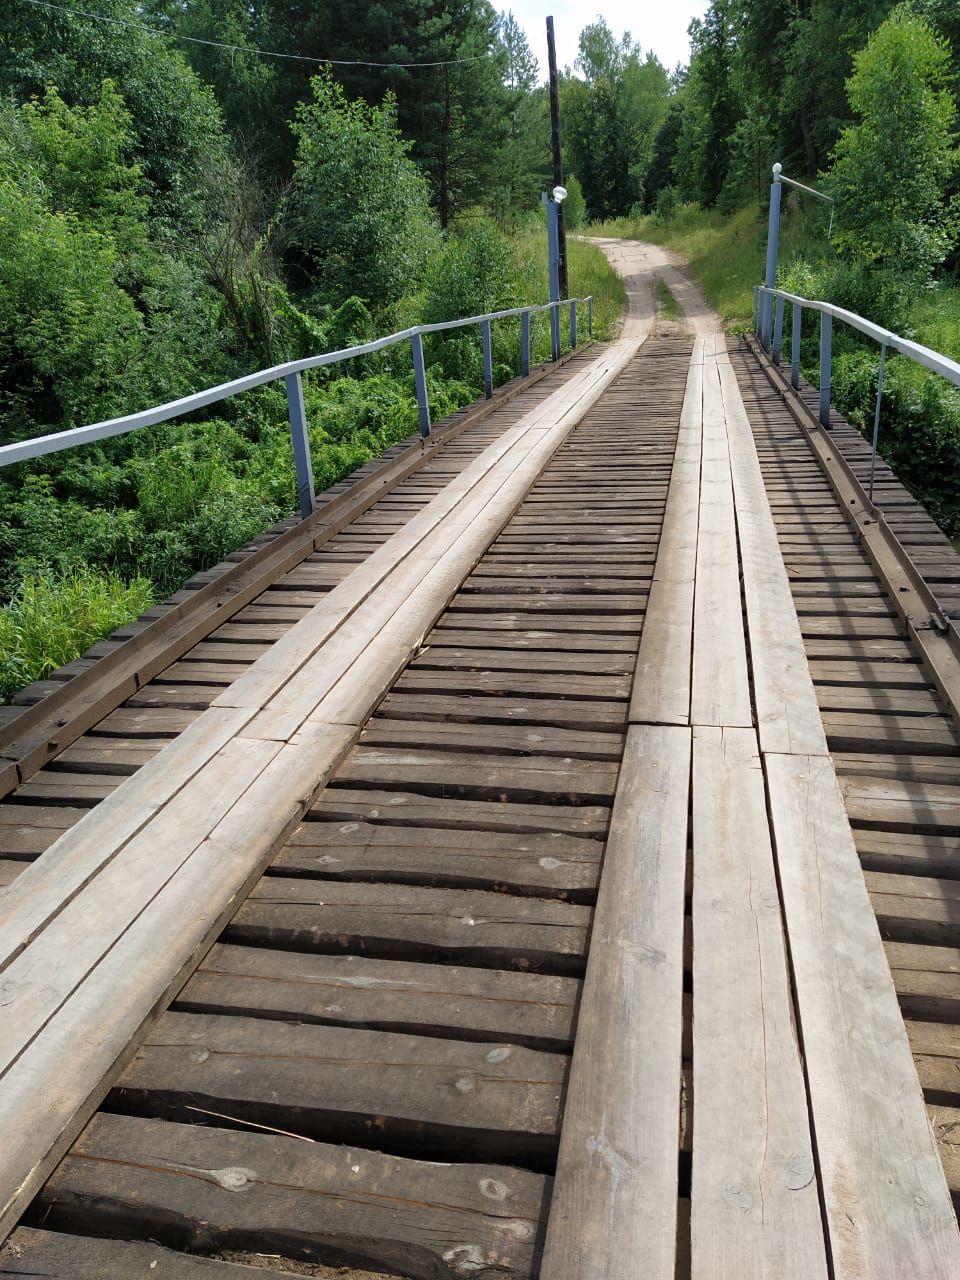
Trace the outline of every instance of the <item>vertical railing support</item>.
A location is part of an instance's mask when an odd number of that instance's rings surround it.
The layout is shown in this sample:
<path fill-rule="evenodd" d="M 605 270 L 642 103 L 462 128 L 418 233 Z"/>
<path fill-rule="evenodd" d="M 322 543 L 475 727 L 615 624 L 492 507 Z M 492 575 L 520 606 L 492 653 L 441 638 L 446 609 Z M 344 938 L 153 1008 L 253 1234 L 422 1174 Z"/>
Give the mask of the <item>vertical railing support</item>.
<path fill-rule="evenodd" d="M 570 344 L 571 350 L 575 349 L 577 345 L 577 305 L 576 300 L 570 300 Z"/>
<path fill-rule="evenodd" d="M 773 179 L 770 190 L 770 199 L 765 280 L 765 285 L 768 290 L 773 290 L 776 286 L 779 244 L 780 213 L 782 186 L 780 178 L 782 166 L 778 163 L 773 166 Z M 771 325 L 773 313 L 773 299 L 771 294 L 764 294 L 761 306 L 762 327 L 761 340 L 765 350 L 769 351 L 771 343 Z"/>
<path fill-rule="evenodd" d="M 872 436 L 871 457 L 869 480 L 869 498 L 873 503 L 875 470 L 877 456 L 881 409 L 887 351 L 887 344 L 881 344 L 881 350 L 875 413 Z"/>
<path fill-rule="evenodd" d="M 792 306 L 791 327 L 791 384 L 794 390 L 799 390 L 800 374 L 801 341 L 802 327 L 802 307 L 795 302 Z"/>
<path fill-rule="evenodd" d="M 588 334 L 592 339 L 593 329 L 593 296 L 591 295 L 587 298 L 588 308 Z"/>
<path fill-rule="evenodd" d="M 830 413 L 832 366 L 832 316 L 825 312 L 821 316 L 820 345 L 820 396 L 819 415 L 821 424 L 826 428 L 830 428 Z"/>
<path fill-rule="evenodd" d="M 775 365 L 780 366 L 784 319 L 784 299 L 779 295 L 776 299 L 776 307 L 773 340 L 772 358 Z"/>
<path fill-rule="evenodd" d="M 759 286 L 755 285 L 753 288 L 753 302 L 752 325 L 754 334 L 759 337 L 759 323 L 758 308 Z"/>
<path fill-rule="evenodd" d="M 524 311 L 521 316 L 521 376 L 528 376 L 530 372 L 530 312 Z"/>
<path fill-rule="evenodd" d="M 313 513 L 315 506 L 315 497 L 312 464 L 306 418 L 301 373 L 288 374 L 284 379 L 297 481 L 298 501 L 302 518 L 306 518 Z"/>
<path fill-rule="evenodd" d="M 557 304 L 560 298 L 559 285 L 559 253 L 558 205 L 544 192 L 542 198 L 546 211 L 548 238 L 548 274 L 550 303 Z M 560 359 L 560 323 L 559 306 L 553 305 L 550 312 L 551 346 L 553 362 Z"/>
<path fill-rule="evenodd" d="M 422 337 L 421 333 L 414 333 L 411 339 L 416 393 L 418 405 L 420 432 L 421 438 L 426 439 L 430 433 L 430 411 L 427 387 Z"/>
<path fill-rule="evenodd" d="M 491 323 L 488 319 L 482 322 L 483 375 L 485 398 L 490 399 L 493 394 L 492 336 L 491 331 Z"/>

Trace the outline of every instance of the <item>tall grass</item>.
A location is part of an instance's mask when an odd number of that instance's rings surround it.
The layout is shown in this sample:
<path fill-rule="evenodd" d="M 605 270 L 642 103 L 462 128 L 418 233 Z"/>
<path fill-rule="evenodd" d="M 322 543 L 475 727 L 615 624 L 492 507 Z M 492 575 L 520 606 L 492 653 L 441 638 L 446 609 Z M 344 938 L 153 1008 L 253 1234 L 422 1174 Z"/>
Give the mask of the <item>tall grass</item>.
<path fill-rule="evenodd" d="M 150 606 L 154 600 L 151 582 L 141 577 L 126 583 L 116 575 L 83 568 L 59 579 L 51 577 L 34 577 L 24 580 L 11 602 L 0 611 L 0 703 L 6 703 L 23 686 L 46 675 L 73 659 L 96 641 Z"/>
<path fill-rule="evenodd" d="M 607 340 L 612 337 L 626 301 L 624 284 L 599 248 L 583 240 L 567 237 L 569 292 L 574 297 L 593 296 L 593 337 L 599 340 Z M 518 237 L 517 250 L 527 268 L 526 301 L 547 301 L 548 291 L 546 230 L 542 224 L 533 223 Z M 586 317 L 578 311 L 578 324 L 583 325 L 578 336 L 582 339 L 586 336 Z"/>

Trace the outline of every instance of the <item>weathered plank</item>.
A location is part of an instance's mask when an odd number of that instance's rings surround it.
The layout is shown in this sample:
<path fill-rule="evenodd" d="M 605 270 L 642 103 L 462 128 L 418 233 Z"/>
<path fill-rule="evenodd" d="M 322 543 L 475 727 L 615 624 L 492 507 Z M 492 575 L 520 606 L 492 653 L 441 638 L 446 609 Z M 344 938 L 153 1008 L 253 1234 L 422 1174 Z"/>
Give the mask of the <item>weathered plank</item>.
<path fill-rule="evenodd" d="M 929 1127 L 905 1030 L 847 818 L 829 758 L 771 755 L 766 758 L 770 805 L 804 1047 L 817 1157 L 836 1277 L 892 1280 L 910 1274 L 933 1278 L 956 1276 L 960 1246 L 956 1219 Z"/>
<path fill-rule="evenodd" d="M 793 1277 L 804 1280 L 828 1275 L 803 1074 L 792 1023 L 791 995 L 761 764 L 754 730 L 695 728 L 693 746 L 693 1086 L 695 1101 L 691 1203 L 692 1276 L 695 1280 L 722 1277 Z"/>
<path fill-rule="evenodd" d="M 4 1246 L 0 1247 L 0 1275 L 14 1277 L 46 1277 L 50 1280 L 210 1280 L 266 1280 L 267 1273 L 261 1268 L 179 1253 L 156 1244 L 143 1244 L 33 1229 L 24 1227 L 17 1230 Z M 291 1278 L 296 1273 L 271 1269 L 269 1276 Z"/>
<path fill-rule="evenodd" d="M 654 577 L 650 592 L 638 656 L 629 713 L 631 723 L 654 723 L 686 725 L 690 723 L 691 673 L 694 605 L 700 497 L 703 424 L 703 371 L 700 365 L 692 362 L 688 372 L 677 446 Z"/>
<path fill-rule="evenodd" d="M 337 1026 L 321 1026 L 234 1016 L 168 1013 L 162 1017 L 116 1083 L 113 1096 L 122 1110 L 146 1108 L 169 1119 L 189 1121 L 212 1113 L 321 1140 L 366 1144 L 374 1133 L 379 1150 L 423 1151 L 437 1158 L 476 1158 L 547 1163 L 556 1147 L 561 1096 L 568 1059 L 503 1042 L 494 1045 Z"/>
<path fill-rule="evenodd" d="M 728 436 L 743 579 L 744 598 L 750 641 L 750 661 L 760 749 L 787 753 L 826 754 L 827 746 L 787 572 L 781 554 L 758 459 L 753 434 L 732 367 L 720 367 L 721 392 Z"/>
<path fill-rule="evenodd" d="M 603 838 L 606 834 L 610 811 L 607 807 L 514 803 L 497 801 L 448 799 L 395 791 L 352 789 L 330 786 L 318 799 L 312 812 L 327 820 L 381 822 L 388 825 L 463 829 L 494 832 L 531 833 L 554 832 L 576 836 Z"/>
<path fill-rule="evenodd" d="M 217 943 L 177 997 L 176 1008 L 195 1012 L 240 1014 L 245 1016 L 330 1024 L 488 1042 L 499 1040 L 557 1052 L 570 1050 L 580 983 L 574 978 L 511 971 L 374 960 L 352 955 L 315 955 Z"/>
<path fill-rule="evenodd" d="M 591 803 L 611 801 L 616 787 L 617 766 L 611 763 L 583 760 L 572 761 L 534 755 L 513 757 L 479 753 L 440 751 L 418 748 L 384 747 L 360 745 L 354 750 L 338 771 L 338 781 L 348 786 L 392 787 L 445 797 L 471 796 L 477 799 L 522 802 L 543 800 L 555 803 Z"/>
<path fill-rule="evenodd" d="M 602 843 L 551 832 L 523 836 L 496 832 L 452 831 L 425 827 L 398 827 L 356 822 L 339 823 L 310 821 L 299 827 L 273 864 L 280 871 L 336 880 L 384 880 L 397 883 L 506 889 L 552 897 L 591 894 L 596 887 L 602 853 Z"/>
<path fill-rule="evenodd" d="M 454 961 L 500 967 L 541 967 L 553 972 L 578 973 L 586 953 L 590 908 L 574 904 L 473 890 L 435 889 L 397 885 L 346 884 L 268 875 L 257 884 L 228 927 L 227 939 L 240 943 L 335 953 L 350 950 L 381 958 Z"/>
<path fill-rule="evenodd" d="M 703 368 L 704 426 L 694 617 L 691 722 L 695 725 L 751 726 L 753 720 L 748 680 L 744 621 L 741 608 L 740 575 L 729 450 L 718 367 L 715 361 L 706 361 Z"/>
<path fill-rule="evenodd" d="M 559 1280 L 626 1280 L 630 1277 L 673 1280 L 675 1264 L 681 1047 L 684 889 L 690 761 L 690 729 L 674 726 L 636 726 L 629 729 L 594 923 L 545 1250 L 543 1275 Z"/>
<path fill-rule="evenodd" d="M 43 1190 L 38 1204 L 47 1226 L 61 1229 L 138 1231 L 182 1247 L 210 1251 L 234 1246 L 236 1240 L 256 1240 L 262 1250 L 306 1261 L 396 1270 L 415 1280 L 458 1280 L 483 1267 L 504 1280 L 528 1280 L 536 1274 L 538 1225 L 548 1179 L 523 1170 L 486 1165 L 450 1164 L 444 1171 L 444 1192 L 437 1197 L 436 1165 L 373 1152 L 282 1137 L 100 1114 L 94 1119 Z"/>

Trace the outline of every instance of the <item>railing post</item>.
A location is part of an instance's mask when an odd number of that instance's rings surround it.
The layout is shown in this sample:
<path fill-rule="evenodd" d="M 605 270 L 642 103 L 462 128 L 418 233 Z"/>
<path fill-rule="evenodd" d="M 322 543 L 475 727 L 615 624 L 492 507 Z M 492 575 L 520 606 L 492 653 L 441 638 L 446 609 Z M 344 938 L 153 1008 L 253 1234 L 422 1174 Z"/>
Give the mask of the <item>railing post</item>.
<path fill-rule="evenodd" d="M 301 376 L 299 372 L 284 377 L 297 482 L 298 499 L 301 515 L 305 519 L 314 512 L 315 497 L 311 457 Z"/>
<path fill-rule="evenodd" d="M 570 300 L 570 344 L 571 350 L 575 349 L 577 345 L 577 303 L 575 299 Z"/>
<path fill-rule="evenodd" d="M 773 166 L 773 179 L 770 190 L 770 196 L 765 283 L 766 289 L 773 290 L 776 286 L 779 245 L 780 213 L 782 186 L 780 178 L 782 166 L 778 163 Z M 771 325 L 773 313 L 773 300 L 771 294 L 766 294 L 761 305 L 762 327 L 761 341 L 765 349 L 769 351 L 771 343 Z"/>
<path fill-rule="evenodd" d="M 593 296 L 591 295 L 587 298 L 588 306 L 588 334 L 592 339 L 593 327 Z"/>
<path fill-rule="evenodd" d="M 559 305 L 556 304 L 551 307 L 550 315 L 551 335 L 551 355 L 554 362 L 558 361 L 561 353 L 560 344 L 560 318 Z"/>
<path fill-rule="evenodd" d="M 528 376 L 530 372 L 530 314 L 528 310 L 521 313 L 521 376 Z"/>
<path fill-rule="evenodd" d="M 772 357 L 775 365 L 779 366 L 780 363 L 784 320 L 784 299 L 779 295 L 776 299 L 776 308 L 774 328 Z"/>
<path fill-rule="evenodd" d="M 830 428 L 830 411 L 832 368 L 832 317 L 824 311 L 821 315 L 820 350 L 820 403 L 819 414 L 821 423 L 825 428 Z"/>
<path fill-rule="evenodd" d="M 887 348 L 886 344 L 881 344 L 881 354 L 878 378 L 878 385 L 872 438 L 871 459 L 869 482 L 869 498 L 873 503 L 875 469 L 876 463 L 882 399 Z"/>
<path fill-rule="evenodd" d="M 791 384 L 794 390 L 799 390 L 802 323 L 802 306 L 795 302 L 792 306 L 791 333 Z"/>
<path fill-rule="evenodd" d="M 411 336 L 415 383 L 419 415 L 420 435 L 424 440 L 430 435 L 430 411 L 427 387 L 422 336 L 418 331 Z"/>
<path fill-rule="evenodd" d="M 484 393 L 487 399 L 491 398 L 493 394 L 492 340 L 491 333 L 491 324 L 490 320 L 483 320 L 482 327 L 483 367 Z"/>

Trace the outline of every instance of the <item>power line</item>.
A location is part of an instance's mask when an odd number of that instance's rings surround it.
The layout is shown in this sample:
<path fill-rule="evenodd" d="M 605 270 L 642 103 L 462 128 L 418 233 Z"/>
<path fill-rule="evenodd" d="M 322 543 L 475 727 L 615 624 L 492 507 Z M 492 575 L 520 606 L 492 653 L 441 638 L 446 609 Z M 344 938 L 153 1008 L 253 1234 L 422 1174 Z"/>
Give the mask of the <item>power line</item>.
<path fill-rule="evenodd" d="M 412 63 L 402 62 L 380 62 L 324 58 L 265 50 L 183 35 L 172 31 L 166 31 L 123 19 L 87 12 L 53 3 L 48 0 L 24 0 L 29 4 L 71 16 L 127 28 L 158 37 L 168 37 L 184 42 L 234 52 L 321 65 L 368 67 L 383 69 L 405 69 L 430 68 L 459 65 L 477 62 L 496 55 L 488 53 L 455 59 Z"/>

